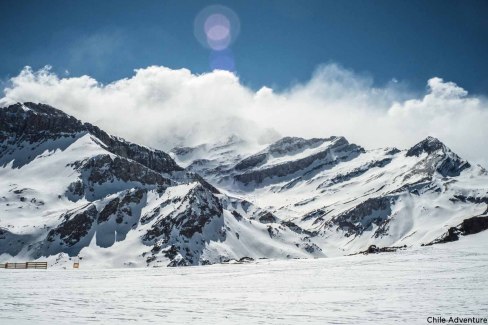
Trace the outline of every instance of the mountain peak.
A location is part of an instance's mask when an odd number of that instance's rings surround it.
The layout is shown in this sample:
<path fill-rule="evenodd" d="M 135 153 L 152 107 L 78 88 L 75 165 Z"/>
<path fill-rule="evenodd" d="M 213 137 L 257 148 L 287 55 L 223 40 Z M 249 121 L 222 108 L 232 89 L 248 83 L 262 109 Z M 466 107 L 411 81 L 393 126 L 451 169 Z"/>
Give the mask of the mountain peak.
<path fill-rule="evenodd" d="M 435 166 L 435 169 L 444 176 L 457 176 L 464 170 L 472 166 L 468 162 L 460 157 L 442 143 L 439 139 L 429 136 L 408 150 L 406 154 L 407 157 L 418 157 L 424 152 L 428 154 L 429 156 L 434 153 L 438 153 L 440 155 L 435 155 L 429 158 Z"/>
<path fill-rule="evenodd" d="M 18 103 L 14 105 L 20 105 L 31 110 L 36 113 L 54 116 L 69 116 L 69 115 L 58 109 L 46 104 L 29 102 L 26 102 L 22 103 Z"/>
<path fill-rule="evenodd" d="M 76 134 L 84 133 L 88 133 L 94 136 L 103 143 L 105 149 L 112 153 L 122 157 L 131 159 L 158 172 L 166 172 L 179 171 L 183 170 L 169 155 L 162 151 L 149 148 L 129 142 L 123 139 L 108 134 L 99 128 L 89 123 L 84 123 L 72 116 L 67 114 L 60 110 L 45 104 L 38 104 L 30 102 L 18 103 L 0 109 L 0 142 L 5 141 L 4 147 L 0 146 L 0 149 L 5 150 L 7 144 L 6 139 L 16 139 L 15 141 L 25 141 L 31 144 L 44 142 L 71 136 L 74 140 Z M 8 143 L 12 146 L 15 143 Z"/>
<path fill-rule="evenodd" d="M 299 137 L 284 137 L 270 145 L 268 148 L 268 150 L 271 154 L 276 156 L 283 155 L 300 152 L 306 149 L 313 148 L 317 147 L 328 141 L 332 141 L 337 139 L 341 141 L 345 140 L 345 144 L 347 144 L 347 140 L 344 139 L 346 138 L 333 136 L 328 138 L 316 138 L 306 139 Z"/>
<path fill-rule="evenodd" d="M 74 133 L 83 131 L 83 126 L 82 122 L 71 116 L 59 110 L 48 105 L 27 102 L 23 103 L 17 103 L 0 109 L 0 120 L 3 122 L 0 125 L 0 131 L 24 136 L 24 138 L 30 142 L 34 142 L 45 136 L 46 133 L 57 135 L 68 133 Z"/>
<path fill-rule="evenodd" d="M 112 265 L 177 266 L 215 263 L 245 259 L 322 257 L 324 247 L 330 257 L 366 250 L 372 245 L 385 244 L 415 245 L 436 240 L 447 229 L 457 229 L 464 216 L 480 215 L 487 208 L 479 204 L 488 202 L 488 176 L 473 168 L 436 138 L 428 137 L 408 150 L 409 160 L 395 149 L 366 150 L 342 137 L 314 138 L 286 137 L 273 143 L 254 144 L 248 139 L 232 135 L 217 143 L 174 149 L 171 154 L 189 166 L 184 170 L 167 153 L 126 141 L 45 104 L 19 103 L 0 109 L 0 175 L 4 186 L 0 186 L 0 261 L 25 256 L 48 258 L 58 264 L 60 254 L 81 255 L 85 261 Z"/>
<path fill-rule="evenodd" d="M 430 154 L 441 149 L 443 152 L 450 151 L 440 140 L 434 137 L 430 136 L 429 136 L 409 149 L 406 154 L 407 157 L 418 156 L 425 152 L 425 153 Z"/>

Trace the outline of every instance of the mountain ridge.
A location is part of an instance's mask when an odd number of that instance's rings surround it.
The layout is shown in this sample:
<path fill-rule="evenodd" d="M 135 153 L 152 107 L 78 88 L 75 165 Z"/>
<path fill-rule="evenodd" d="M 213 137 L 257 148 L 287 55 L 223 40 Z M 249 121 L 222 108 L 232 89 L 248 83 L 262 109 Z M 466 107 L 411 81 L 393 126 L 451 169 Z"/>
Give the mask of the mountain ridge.
<path fill-rule="evenodd" d="M 0 109 L 0 179 L 4 185 L 0 195 L 0 260 L 28 258 L 48 258 L 52 264 L 61 265 L 74 256 L 81 256 L 95 265 L 122 266 L 176 266 L 210 264 L 231 261 L 248 261 L 261 258 L 306 258 L 345 255 L 365 251 L 372 245 L 379 247 L 418 246 L 449 241 L 486 229 L 485 217 L 488 204 L 488 175 L 483 168 L 472 165 L 454 153 L 438 139 L 428 137 L 407 150 L 392 148 L 367 150 L 339 136 L 309 139 L 285 137 L 267 145 L 253 146 L 234 136 L 220 143 L 172 149 L 169 153 L 135 144 L 109 134 L 95 126 L 81 122 L 59 110 L 43 104 L 19 103 Z"/>
<path fill-rule="evenodd" d="M 138 265 L 143 266 L 167 265 L 172 266 L 211 264 L 226 260 L 239 260 L 243 258 L 320 256 L 322 252 L 308 252 L 306 246 L 300 247 L 301 239 L 294 231 L 280 224 L 266 225 L 258 221 L 258 215 L 264 212 L 248 203 L 244 212 L 240 200 L 221 193 L 197 174 L 185 170 L 177 164 L 164 152 L 135 144 L 110 135 L 88 123 L 84 124 L 59 110 L 43 104 L 23 103 L 0 109 L 1 157 L 0 179 L 5 182 L 0 201 L 0 259 L 25 258 L 47 258 L 59 263 L 75 256 L 95 256 L 91 259 L 95 264 L 103 256 L 110 256 L 112 266 Z M 281 236 L 270 238 L 268 229 L 280 228 Z M 242 222 L 235 223 L 236 214 Z"/>

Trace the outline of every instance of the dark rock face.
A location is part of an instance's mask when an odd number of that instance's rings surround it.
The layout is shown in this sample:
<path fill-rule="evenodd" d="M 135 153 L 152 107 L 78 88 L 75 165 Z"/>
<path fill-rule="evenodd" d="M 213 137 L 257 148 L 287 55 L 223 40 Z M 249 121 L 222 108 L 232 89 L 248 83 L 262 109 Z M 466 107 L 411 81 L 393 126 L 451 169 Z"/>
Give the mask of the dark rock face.
<path fill-rule="evenodd" d="M 276 236 L 276 232 L 275 234 L 276 230 L 274 229 L 272 228 L 274 227 L 268 226 L 267 229 L 268 233 L 271 239 L 272 238 Z"/>
<path fill-rule="evenodd" d="M 321 220 L 319 221 L 323 220 L 323 218 L 327 213 L 328 212 L 324 209 L 316 209 L 302 216 L 301 220 L 303 221 L 307 221 L 312 219 Z"/>
<path fill-rule="evenodd" d="M 406 249 L 407 247 L 406 245 L 402 246 L 384 247 L 379 247 L 375 245 L 370 245 L 367 250 L 359 252 L 360 253 L 352 254 L 353 255 L 362 254 L 366 255 L 371 254 L 375 254 L 389 252 L 394 252 L 398 250 Z"/>
<path fill-rule="evenodd" d="M 109 155 L 99 155 L 84 161 L 78 162 L 72 165 L 79 171 L 86 175 L 87 184 L 73 184 L 72 189 L 75 193 L 81 193 L 80 189 L 83 187 L 93 188 L 93 184 L 101 184 L 117 180 L 121 180 L 125 182 L 133 181 L 148 185 L 153 185 L 168 186 L 172 184 L 170 180 L 164 177 L 160 174 L 141 164 L 130 160 L 118 157 L 113 158 Z"/>
<path fill-rule="evenodd" d="M 437 170 L 440 174 L 444 176 L 448 176 L 452 177 L 459 176 L 462 171 L 472 166 L 468 163 L 470 162 L 465 161 L 456 155 L 454 158 L 449 157 L 445 159 L 437 166 Z"/>
<path fill-rule="evenodd" d="M 137 162 L 116 156 L 112 158 L 109 154 L 103 155 L 103 154 L 81 161 L 74 162 L 71 166 L 81 174 L 78 180 L 70 184 L 66 192 L 69 200 L 76 201 L 84 197 L 91 201 L 99 199 L 96 189 L 96 187 L 105 184 L 117 182 L 125 182 L 130 185 L 120 185 L 126 188 L 120 188 L 120 190 L 127 189 L 127 186 L 132 186 L 127 182 L 138 182 L 142 186 L 146 185 L 155 186 L 162 192 L 169 186 L 174 185 L 173 181 Z"/>
<path fill-rule="evenodd" d="M 454 197 L 450 199 L 450 201 L 455 202 L 460 201 L 464 203 L 468 202 L 471 203 L 479 204 L 484 203 L 488 205 L 488 197 L 478 197 L 459 195 L 454 195 Z"/>
<path fill-rule="evenodd" d="M 388 150 L 386 152 L 387 155 L 394 155 L 401 152 L 398 148 L 394 148 L 394 147 L 392 148 L 388 148 Z"/>
<path fill-rule="evenodd" d="M 312 237 L 317 235 L 317 233 L 316 232 L 312 232 L 308 230 L 302 228 L 291 221 L 284 221 L 280 224 L 283 226 L 299 234 L 304 234 Z"/>
<path fill-rule="evenodd" d="M 224 207 L 237 220 L 250 223 L 257 218 L 267 224 L 281 222 L 274 215 L 258 208 L 248 202 L 226 196 L 197 174 L 182 169 L 164 152 L 140 146 L 110 135 L 88 123 L 84 123 L 48 105 L 24 103 L 0 109 L 0 159 L 7 149 L 13 153 L 0 163 L 15 161 L 26 153 L 32 156 L 19 164 L 18 169 L 38 158 L 56 156 L 82 138 L 102 151 L 89 150 L 88 155 L 79 148 L 61 154 L 61 159 L 44 160 L 55 163 L 63 160 L 62 184 L 70 184 L 64 193 L 47 193 L 60 200 L 57 206 L 69 206 L 59 217 L 55 224 L 44 225 L 32 238 L 23 237 L 6 230 L 0 229 L 0 252 L 18 252 L 28 243 L 29 253 L 36 258 L 61 253 L 76 256 L 94 240 L 98 247 L 107 248 L 124 239 L 130 231 L 149 248 L 142 255 L 149 265 L 171 260 L 168 266 L 182 266 L 215 263 L 220 257 L 211 248 L 208 256 L 204 248 L 211 242 L 225 242 L 227 236 L 236 236 L 245 247 L 244 236 L 248 236 L 247 231 L 240 234 L 232 228 L 235 223 L 224 223 Z M 320 145 L 325 140 L 317 139 L 308 140 L 288 138 L 271 146 L 270 151 L 273 155 L 287 154 Z M 10 201 L 15 194 L 16 206 L 32 208 L 36 204 L 44 204 L 30 196 L 30 189 L 18 189 L 17 184 L 12 184 L 13 193 L 0 199 Z M 287 227 L 300 234 L 310 234 L 305 230 L 290 222 L 268 227 L 269 236 L 276 236 Z M 239 156 L 224 166 L 216 166 L 234 172 L 235 163 L 243 157 Z M 226 154 L 232 150 L 231 141 L 216 148 Z M 251 159 L 241 163 L 243 170 L 260 163 Z M 310 242 L 301 248 L 309 252 L 315 252 L 318 248 Z M 191 154 L 191 150 L 181 148 L 179 154 Z M 248 262 L 253 258 L 243 257 L 239 262 Z M 9 247 L 13 241 L 21 243 L 15 247 Z M 335 148 L 339 153 L 344 148 Z M 230 250 L 224 254 L 235 254 Z"/>
<path fill-rule="evenodd" d="M 169 155 L 159 150 L 152 149 L 128 142 L 122 139 L 113 137 L 101 130 L 97 127 L 85 122 L 85 126 L 89 132 L 93 134 L 107 145 L 107 150 L 119 156 L 133 160 L 145 166 L 150 169 L 160 173 L 169 173 L 175 171 L 179 171 L 183 170 Z"/>
<path fill-rule="evenodd" d="M 263 164 L 268 160 L 269 156 L 276 157 L 298 153 L 310 148 L 314 148 L 322 144 L 335 138 L 336 137 L 332 137 L 327 139 L 320 139 L 316 138 L 310 139 L 305 139 L 297 137 L 285 137 L 270 145 L 266 151 L 246 158 L 242 160 L 234 167 L 236 171 L 241 171 L 256 167 Z"/>
<path fill-rule="evenodd" d="M 216 194 L 220 194 L 220 191 L 202 178 L 199 174 L 195 173 L 186 173 L 186 181 L 196 181 L 200 183 L 203 187 L 211 192 L 211 193 Z"/>
<path fill-rule="evenodd" d="M 371 198 L 359 204 L 353 208 L 347 211 L 342 213 L 328 221 L 325 225 L 329 227 L 336 227 L 345 232 L 346 237 L 353 235 L 355 236 L 360 235 L 374 224 L 375 224 L 381 227 L 376 231 L 384 231 L 384 227 L 382 227 L 388 219 L 391 213 L 391 207 L 393 198 L 387 197 L 379 197 L 377 198 Z M 376 235 L 381 235 L 380 233 Z"/>
<path fill-rule="evenodd" d="M 429 155 L 425 163 L 427 172 L 431 173 L 435 170 L 445 177 L 449 176 L 452 177 L 459 176 L 461 172 L 472 166 L 467 162 L 455 154 L 440 141 L 437 138 L 429 137 L 407 150 L 406 157 L 419 156 L 423 153 L 427 153 Z"/>
<path fill-rule="evenodd" d="M 309 253 L 313 253 L 317 251 L 322 251 L 322 249 L 320 247 L 313 243 L 305 243 L 303 246 L 306 252 L 307 251 Z"/>
<path fill-rule="evenodd" d="M 69 135 L 73 136 L 78 133 L 89 133 L 93 135 L 103 142 L 105 149 L 119 156 L 133 160 L 159 173 L 166 173 L 183 170 L 180 166 L 177 165 L 169 155 L 161 151 L 151 149 L 128 142 L 120 138 L 111 136 L 97 127 L 87 123 L 84 124 L 75 118 L 66 114 L 59 110 L 48 105 L 31 103 L 25 103 L 23 104 L 16 104 L 0 109 L 0 141 L 9 144 L 19 143 L 25 141 L 30 143 L 39 142 L 48 139 L 57 139 Z M 24 106 L 28 109 L 24 111 Z M 0 150 L 5 149 L 0 147 Z"/>
<path fill-rule="evenodd" d="M 425 245 L 431 245 L 435 244 L 451 242 L 459 240 L 460 236 L 462 235 L 464 236 L 478 233 L 488 229 L 488 216 L 476 216 L 464 220 L 461 224 L 456 227 L 452 227 L 448 229 L 448 232 L 443 235 L 439 238 Z"/>
<path fill-rule="evenodd" d="M 435 240 L 431 243 L 427 244 L 430 245 L 440 243 L 444 243 L 451 242 L 459 240 L 460 235 L 461 231 L 456 227 L 450 227 L 447 233 L 443 235 L 440 239 L 436 240 Z"/>
<path fill-rule="evenodd" d="M 381 168 L 389 164 L 393 160 L 390 158 L 385 158 L 385 159 L 374 161 L 369 164 L 355 169 L 350 172 L 343 174 L 339 174 L 333 178 L 319 185 L 317 189 L 325 188 L 330 186 L 336 184 L 348 181 L 365 173 L 371 169 L 376 167 Z"/>
<path fill-rule="evenodd" d="M 460 229 L 463 235 L 469 235 L 478 233 L 487 229 L 488 229 L 488 217 L 483 217 L 477 216 L 479 217 L 474 217 L 467 219 L 465 219 L 462 223 L 460 227 Z"/>
<path fill-rule="evenodd" d="M 61 111 L 47 105 L 30 103 L 24 103 L 25 107 L 30 108 L 26 112 L 21 104 L 16 104 L 0 109 L 0 141 L 5 141 L 10 135 L 14 135 L 18 139 L 32 143 L 37 142 L 47 137 L 54 138 L 60 137 L 64 134 L 70 134 L 83 131 L 82 123 L 73 117 L 67 115 Z"/>
<path fill-rule="evenodd" d="M 125 194 L 122 199 L 116 198 L 107 203 L 98 216 L 98 224 L 108 221 L 112 216 L 116 216 L 116 222 L 120 224 L 123 220 L 125 216 L 132 216 L 132 211 L 130 207 L 131 204 L 139 204 L 142 200 L 147 191 L 146 189 L 135 189 L 134 191 L 130 191 Z"/>
<path fill-rule="evenodd" d="M 240 263 L 249 263 L 254 261 L 254 259 L 250 257 L 249 257 L 246 256 L 241 258 L 237 261 Z"/>
<path fill-rule="evenodd" d="M 176 267 L 189 266 L 192 264 L 185 259 L 186 258 L 182 258 L 180 259 L 174 259 L 166 266 L 171 267 Z"/>
<path fill-rule="evenodd" d="M 235 165 L 235 169 L 239 171 L 248 169 L 256 167 L 262 164 L 267 161 L 268 155 L 265 153 L 261 153 L 263 154 L 259 154 L 248 157 L 244 159 L 237 164 Z"/>
<path fill-rule="evenodd" d="M 440 149 L 445 150 L 447 149 L 443 143 L 437 139 L 429 136 L 427 138 L 415 145 L 407 151 L 406 156 L 409 157 L 415 156 L 419 156 L 423 153 L 431 154 Z"/>
<path fill-rule="evenodd" d="M 243 218 L 243 216 L 239 213 L 236 211 L 234 210 L 231 212 L 233 216 L 234 216 L 236 220 L 241 221 Z"/>
<path fill-rule="evenodd" d="M 204 227 L 214 219 L 222 217 L 223 209 L 220 200 L 201 185 L 197 185 L 181 200 L 179 207 L 185 207 L 181 210 L 177 208 L 170 216 L 161 219 L 157 221 L 144 237 L 144 241 L 151 242 L 157 239 L 161 239 L 167 243 L 171 238 L 173 229 L 176 234 L 180 234 L 190 239 L 196 233 L 202 233 Z"/>
<path fill-rule="evenodd" d="M 325 142 L 336 138 L 332 137 L 327 139 L 312 138 L 314 139 L 305 139 L 297 137 L 284 137 L 276 142 L 269 146 L 269 152 L 274 156 L 278 156 L 300 152 L 306 149 L 313 148 L 318 146 Z"/>
<path fill-rule="evenodd" d="M 270 212 L 265 212 L 265 213 L 261 215 L 258 219 L 261 223 L 273 223 L 277 222 L 278 219 Z"/>
<path fill-rule="evenodd" d="M 47 244 L 51 243 L 58 239 L 69 249 L 65 250 L 72 256 L 75 255 L 82 249 L 84 245 L 89 243 L 95 231 L 97 235 L 97 245 L 104 247 L 108 247 L 112 245 L 115 239 L 114 232 L 117 232 L 117 238 L 124 238 L 131 227 L 133 223 L 127 224 L 129 220 L 137 223 L 139 215 L 133 215 L 132 205 L 140 204 L 147 191 L 144 189 L 134 189 L 126 192 L 122 198 L 116 198 L 108 202 L 102 210 L 98 212 L 94 204 L 90 203 L 81 208 L 75 210 L 69 211 L 62 216 L 63 221 L 55 228 L 50 230 L 46 239 Z M 113 230 L 109 230 L 110 235 L 106 238 L 98 238 L 101 233 L 107 234 L 107 229 L 103 229 L 114 216 L 116 226 L 109 226 Z M 62 246 L 59 247 L 55 246 L 47 249 L 52 252 L 58 252 L 65 251 Z M 83 242 L 81 246 L 76 244 Z"/>
<path fill-rule="evenodd" d="M 201 185 L 197 185 L 181 198 L 170 203 L 175 205 L 172 214 L 158 217 L 154 210 L 150 218 L 156 220 L 151 227 L 142 238 L 146 245 L 153 245 L 150 259 L 157 259 L 158 254 L 165 256 L 172 261 L 167 266 L 179 266 L 196 265 L 210 262 L 200 259 L 206 244 L 207 236 L 204 240 L 203 234 L 207 226 L 212 223 L 212 229 L 219 230 L 212 235 L 212 240 L 221 240 L 225 239 L 225 232 L 223 218 L 223 208 L 219 199 L 210 191 Z M 193 245 L 188 244 L 193 241 Z M 152 261 L 148 259 L 148 263 Z"/>
<path fill-rule="evenodd" d="M 268 168 L 256 170 L 251 170 L 235 176 L 234 179 L 239 182 L 246 184 L 252 182 L 259 183 L 263 182 L 266 178 L 290 176 L 301 170 L 305 170 L 312 167 L 314 163 L 319 164 L 332 166 L 342 161 L 352 159 L 360 154 L 365 152 L 363 148 L 353 144 L 349 144 L 345 138 L 338 138 L 338 140 L 330 147 L 325 150 L 309 156 L 296 160 L 272 166 Z M 332 158 L 332 153 L 336 154 L 337 157 Z"/>
<path fill-rule="evenodd" d="M 67 246 L 72 246 L 80 241 L 80 239 L 87 235 L 97 217 L 98 212 L 95 206 L 90 204 L 79 210 L 68 212 L 62 216 L 64 220 L 59 226 L 49 232 L 47 239 L 50 242 L 54 241 L 57 235 Z"/>
<path fill-rule="evenodd" d="M 114 198 L 116 199 L 111 200 L 102 210 L 99 215 L 98 219 L 98 223 L 100 223 L 105 222 L 109 220 L 110 216 L 114 215 L 117 211 L 118 207 L 120 203 L 120 199 L 118 198 Z"/>
<path fill-rule="evenodd" d="M 78 180 L 78 181 L 71 183 L 68 187 L 67 191 L 75 196 L 80 198 L 84 195 L 85 191 L 85 185 L 84 185 L 82 180 Z"/>

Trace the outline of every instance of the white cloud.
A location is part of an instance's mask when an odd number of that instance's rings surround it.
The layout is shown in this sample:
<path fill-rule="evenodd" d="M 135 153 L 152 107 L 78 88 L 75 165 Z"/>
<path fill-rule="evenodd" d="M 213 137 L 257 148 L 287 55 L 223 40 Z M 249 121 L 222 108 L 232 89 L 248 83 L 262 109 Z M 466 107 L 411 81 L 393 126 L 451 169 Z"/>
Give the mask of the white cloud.
<path fill-rule="evenodd" d="M 435 77 L 427 81 L 426 94 L 414 94 L 396 80 L 382 87 L 375 87 L 371 77 L 357 74 L 334 64 L 320 66 L 310 80 L 278 93 L 265 86 L 256 92 L 242 85 L 234 74 L 222 70 L 196 76 L 186 69 L 175 70 L 156 66 L 136 70 L 134 76 L 105 85 L 88 76 L 76 77 L 61 77 L 52 73 L 48 67 L 39 71 L 33 71 L 27 67 L 17 76 L 10 80 L 10 86 L 4 90 L 4 96 L 0 101 L 2 105 L 19 101 L 30 101 L 47 103 L 81 119 L 96 124 L 112 133 L 137 142 L 165 149 L 177 144 L 192 145 L 208 141 L 214 141 L 233 133 L 249 139 L 272 135 L 271 128 L 282 134 L 309 137 L 323 137 L 331 135 L 344 135 L 351 141 L 369 148 L 388 146 L 407 148 L 429 135 L 438 137 L 459 154 L 473 162 L 488 165 L 488 147 L 483 145 L 488 137 L 488 106 L 486 98 L 469 96 L 467 92 L 453 82 L 447 82 Z"/>

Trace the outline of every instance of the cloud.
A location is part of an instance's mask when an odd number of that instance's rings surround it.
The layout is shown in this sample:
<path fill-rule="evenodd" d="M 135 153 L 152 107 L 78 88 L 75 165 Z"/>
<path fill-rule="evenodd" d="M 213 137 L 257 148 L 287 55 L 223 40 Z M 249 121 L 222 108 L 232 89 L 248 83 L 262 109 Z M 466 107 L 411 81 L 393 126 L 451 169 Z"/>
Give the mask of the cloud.
<path fill-rule="evenodd" d="M 438 137 L 460 155 L 474 162 L 488 166 L 488 147 L 482 145 L 488 137 L 488 101 L 482 97 L 471 96 L 462 88 L 454 83 L 435 77 L 428 80 L 425 94 L 415 93 L 396 80 L 381 87 L 374 86 L 373 79 L 366 75 L 360 75 L 335 64 L 329 64 L 319 67 L 308 82 L 296 85 L 278 93 L 267 87 L 254 91 L 242 85 L 236 75 L 225 71 L 216 71 L 196 76 L 186 69 L 174 70 L 159 65 L 136 70 L 134 76 L 105 85 L 88 76 L 74 77 L 61 77 L 51 72 L 49 66 L 36 72 L 26 66 L 16 77 L 11 79 L 0 102 L 2 106 L 12 102 L 25 101 L 43 102 L 63 110 L 82 120 L 96 124 L 112 133 L 140 143 L 167 150 L 175 145 L 193 145 L 209 141 L 217 141 L 233 133 L 249 140 L 269 141 L 277 137 L 273 129 L 283 135 L 310 137 L 325 137 L 331 135 L 344 135 L 351 141 L 369 148 L 392 146 L 407 148 L 429 135 Z"/>

